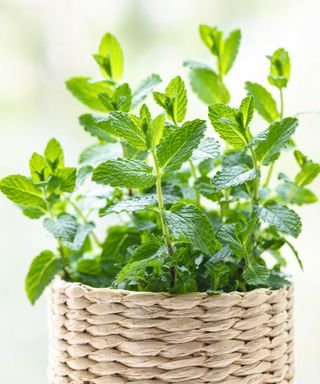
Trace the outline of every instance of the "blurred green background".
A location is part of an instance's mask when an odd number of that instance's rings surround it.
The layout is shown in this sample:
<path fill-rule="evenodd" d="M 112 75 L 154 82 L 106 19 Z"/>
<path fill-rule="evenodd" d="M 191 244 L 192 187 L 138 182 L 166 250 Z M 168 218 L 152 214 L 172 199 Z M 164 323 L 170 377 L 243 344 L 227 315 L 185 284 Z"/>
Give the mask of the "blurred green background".
<path fill-rule="evenodd" d="M 98 75 L 98 69 L 90 55 L 96 51 L 100 39 L 107 30 L 114 33 L 122 44 L 126 58 L 125 79 L 135 84 L 148 73 L 159 73 L 165 82 L 177 74 L 187 77 L 181 63 L 188 58 L 210 61 L 209 54 L 198 38 L 197 28 L 200 23 L 214 24 L 227 31 L 238 27 L 242 29 L 243 40 L 238 58 L 226 82 L 232 94 L 232 102 L 236 105 L 245 94 L 242 86 L 246 80 L 262 82 L 265 86 L 268 63 L 264 56 L 283 46 L 290 52 L 293 70 L 289 88 L 285 94 L 286 116 L 301 111 L 320 110 L 320 45 L 318 41 L 320 34 L 320 5 L 318 0 L 241 0 L 75 0 L 0 0 L 0 177 L 14 173 L 26 173 L 29 158 L 33 151 L 41 151 L 50 137 L 56 136 L 65 148 L 68 165 L 76 164 L 80 149 L 90 144 L 91 138 L 82 131 L 77 122 L 77 117 L 86 110 L 65 89 L 64 80 L 75 75 Z M 1 251 L 0 288 L 0 382 L 8 384 L 46 383 L 47 339 L 46 301 L 43 297 L 33 309 L 24 295 L 24 278 L 30 261 L 40 250 L 54 245 L 53 241 L 46 235 L 39 222 L 29 220 L 2 196 L 0 196 L 0 247 Z M 290 271 L 295 274 L 296 297 L 296 334 L 297 384 L 318 384 L 320 380 L 320 252 L 318 244 L 320 204 L 299 209 L 304 221 L 303 233 L 295 244 L 300 251 L 305 265 L 305 274 L 301 273 L 294 261 L 290 262 Z M 302 150 L 316 161 L 320 162 L 320 114 L 301 114 L 301 123 L 295 138 Z M 206 107 L 190 95 L 190 116 L 205 117 Z M 294 165 L 291 159 L 285 157 L 278 165 L 290 174 Z M 256 119 L 257 125 L 263 127 L 262 120 Z"/>

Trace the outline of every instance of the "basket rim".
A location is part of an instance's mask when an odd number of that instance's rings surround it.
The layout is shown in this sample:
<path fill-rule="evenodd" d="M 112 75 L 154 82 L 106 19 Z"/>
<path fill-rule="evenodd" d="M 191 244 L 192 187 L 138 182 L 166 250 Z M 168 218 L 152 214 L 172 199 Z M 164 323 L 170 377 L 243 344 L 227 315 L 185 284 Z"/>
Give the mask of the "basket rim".
<path fill-rule="evenodd" d="M 121 289 L 117 289 L 106 287 L 100 288 L 87 285 L 80 282 L 71 282 L 64 280 L 60 275 L 55 276 L 51 283 L 51 287 L 61 287 L 64 285 L 65 288 L 72 287 L 81 287 L 89 291 L 93 291 L 106 292 L 123 295 L 140 295 L 138 296 L 148 295 L 171 297 L 204 297 L 202 298 L 211 297 L 227 297 L 237 295 L 242 297 L 249 296 L 256 294 L 263 293 L 269 295 L 275 292 L 284 290 L 285 291 L 294 290 L 294 284 L 284 286 L 280 288 L 275 289 L 269 288 L 256 288 L 250 291 L 245 292 L 235 291 L 227 292 L 223 292 L 219 294 L 211 294 L 207 292 L 200 292 L 178 293 L 161 292 L 143 291 L 127 290 Z"/>

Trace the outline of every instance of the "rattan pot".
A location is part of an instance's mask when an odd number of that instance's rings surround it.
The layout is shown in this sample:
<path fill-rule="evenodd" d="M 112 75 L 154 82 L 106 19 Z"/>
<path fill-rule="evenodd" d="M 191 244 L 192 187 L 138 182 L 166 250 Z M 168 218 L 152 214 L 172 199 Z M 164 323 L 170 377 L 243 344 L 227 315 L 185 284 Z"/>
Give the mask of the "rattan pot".
<path fill-rule="evenodd" d="M 50 355 L 49 384 L 126 384 L 154 384 L 173 383 L 196 384 L 204 383 L 225 384 L 265 384 L 277 383 L 286 384 L 293 383 L 293 352 L 292 317 L 293 295 L 292 288 L 284 288 L 277 290 L 260 289 L 245 293 L 234 292 L 217 296 L 210 296 L 205 293 L 198 293 L 175 296 L 161 293 L 148 293 L 94 288 L 75 283 L 69 283 L 56 278 L 51 286 L 50 299 Z"/>

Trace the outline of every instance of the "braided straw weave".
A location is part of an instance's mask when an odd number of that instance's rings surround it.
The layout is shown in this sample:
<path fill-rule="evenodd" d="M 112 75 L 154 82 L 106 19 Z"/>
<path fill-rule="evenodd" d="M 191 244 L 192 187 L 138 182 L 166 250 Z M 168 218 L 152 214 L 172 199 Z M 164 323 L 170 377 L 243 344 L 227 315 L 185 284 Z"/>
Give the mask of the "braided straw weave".
<path fill-rule="evenodd" d="M 56 278 L 51 287 L 50 302 L 51 338 L 50 336 L 51 351 L 49 375 L 49 384 L 156 384 L 173 383 L 196 384 L 208 383 L 219 384 L 265 384 L 277 383 L 286 384 L 293 383 L 293 351 L 292 318 L 293 293 L 291 288 L 284 288 L 277 290 L 260 289 L 247 293 L 230 293 L 217 296 L 209 296 L 205 293 L 199 293 L 176 296 L 160 293 L 150 293 L 94 288 L 75 283 L 68 283 Z"/>

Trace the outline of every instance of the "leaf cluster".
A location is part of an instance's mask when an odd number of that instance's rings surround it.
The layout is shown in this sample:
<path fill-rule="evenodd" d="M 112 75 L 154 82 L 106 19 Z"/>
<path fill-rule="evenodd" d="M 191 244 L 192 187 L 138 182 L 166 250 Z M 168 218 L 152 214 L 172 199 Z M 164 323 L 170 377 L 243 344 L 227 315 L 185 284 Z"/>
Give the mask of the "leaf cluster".
<path fill-rule="evenodd" d="M 93 286 L 145 291 L 162 291 L 176 293 L 246 291 L 261 287 L 278 288 L 291 283 L 284 271 L 286 265 L 285 250 L 290 249 L 302 268 L 302 263 L 290 237 L 297 238 L 301 231 L 301 220 L 292 206 L 314 203 L 318 198 L 309 187 L 320 172 L 320 164 L 314 162 L 296 148 L 293 137 L 298 125 L 297 118 L 284 115 L 284 91 L 290 79 L 290 60 L 288 52 L 281 48 L 268 57 L 270 68 L 267 80 L 280 96 L 278 104 L 271 92 L 256 82 L 246 82 L 245 87 L 247 95 L 237 107 L 230 104 L 230 94 L 224 80 L 237 58 L 241 37 L 239 29 L 226 36 L 217 28 L 201 25 L 199 29 L 201 40 L 217 63 L 213 66 L 189 60 L 184 63 L 188 69 L 191 89 L 208 107 L 208 118 L 188 119 L 188 102 L 186 86 L 181 76 L 174 77 L 163 90 L 154 91 L 161 81 L 159 75 L 149 75 L 135 88 L 122 81 L 124 64 L 122 48 L 116 38 L 108 33 L 103 37 L 97 54 L 93 55 L 102 76 L 98 81 L 82 75 L 66 81 L 67 88 L 88 110 L 79 117 L 79 123 L 91 137 L 91 144 L 80 153 L 78 168 L 65 166 L 63 149 L 57 140 L 51 139 L 42 154 L 34 153 L 30 159 L 30 176 L 12 175 L 0 180 L 0 190 L 30 219 L 42 219 L 44 228 L 58 241 L 56 250 L 43 250 L 32 262 L 26 280 L 26 288 L 29 299 L 33 304 L 56 274 L 69 281 L 78 281 Z M 296 175 L 279 174 L 276 181 L 274 166 L 284 151 L 292 153 L 297 169 Z M 257 133 L 254 128 L 256 111 L 266 123 L 265 129 Z M 101 241 L 95 232 L 96 221 L 106 225 Z M 152 108 L 144 101 L 152 93 L 154 104 Z M 156 107 L 161 108 L 155 116 L 151 113 Z"/>

